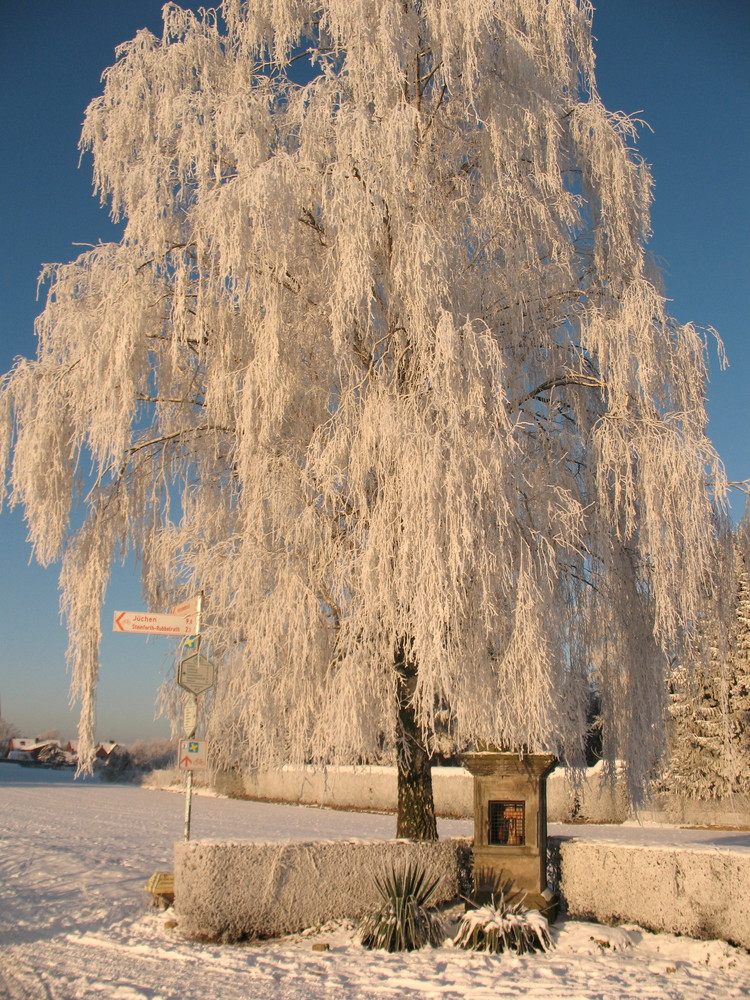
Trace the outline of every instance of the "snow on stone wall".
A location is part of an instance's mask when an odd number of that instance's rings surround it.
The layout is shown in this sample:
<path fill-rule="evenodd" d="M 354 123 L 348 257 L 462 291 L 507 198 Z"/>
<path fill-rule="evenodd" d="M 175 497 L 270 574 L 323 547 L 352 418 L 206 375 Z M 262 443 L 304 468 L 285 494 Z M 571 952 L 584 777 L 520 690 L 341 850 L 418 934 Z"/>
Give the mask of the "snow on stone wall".
<path fill-rule="evenodd" d="M 351 808 L 379 812 L 394 812 L 397 804 L 397 768 L 385 766 L 373 766 L 316 768 L 311 766 L 287 767 L 276 770 L 255 770 L 243 776 L 244 793 L 251 797 L 297 804 L 311 804 L 337 808 Z M 458 782 L 452 782 L 450 801 L 445 803 L 444 787 L 447 782 L 432 783 L 437 815 L 470 816 L 472 808 L 471 776 L 462 769 L 450 768 L 460 773 Z M 469 777 L 468 785 L 460 780 L 463 775 Z"/>
<path fill-rule="evenodd" d="M 750 949 L 750 852 L 662 846 L 639 846 L 563 839 L 559 844 L 561 864 L 560 887 L 569 915 L 606 923 L 636 923 L 649 930 L 689 935 L 700 938 L 719 938 Z"/>
<path fill-rule="evenodd" d="M 381 812 L 395 812 L 397 801 L 397 776 L 395 767 L 371 766 L 319 768 L 290 766 L 275 770 L 256 770 L 245 775 L 217 776 L 216 790 L 243 794 L 252 799 Z M 618 783 L 613 790 L 602 778 L 601 769 L 589 769 L 584 781 L 574 791 L 563 768 L 553 772 L 547 783 L 548 818 L 550 822 L 566 822 L 575 819 L 596 823 L 621 822 L 629 816 L 623 783 Z M 433 791 L 437 816 L 468 819 L 473 816 L 473 787 L 471 774 L 463 767 L 433 767 L 432 772 Z"/>
<path fill-rule="evenodd" d="M 236 941 L 246 938 L 277 936 L 320 925 L 331 919 L 358 919 L 379 901 L 373 877 L 414 860 L 422 864 L 430 875 L 440 877 L 435 902 L 445 901 L 467 892 L 471 841 L 458 838 L 431 843 L 399 841 L 365 842 L 270 843 L 193 841 L 178 843 L 175 848 L 175 904 L 183 934 L 196 939 Z"/>
<path fill-rule="evenodd" d="M 218 793 L 255 800 L 377 812 L 396 813 L 397 780 L 395 767 L 374 766 L 340 767 L 287 766 L 276 770 L 257 770 L 244 774 L 238 772 L 195 775 L 195 787 L 211 786 Z M 613 788 L 599 766 L 587 770 L 578 787 L 573 786 L 565 769 L 557 768 L 547 780 L 548 822 L 621 823 L 634 817 L 644 821 L 704 826 L 750 827 L 750 799 L 737 795 L 730 800 L 700 801 L 673 794 L 661 793 L 635 811 L 628 804 L 624 780 L 618 778 Z M 437 816 L 449 818 L 471 818 L 473 814 L 472 776 L 463 767 L 434 767 L 432 771 L 434 797 Z M 155 771 L 144 777 L 142 784 L 155 787 L 182 786 L 185 772 Z"/>
<path fill-rule="evenodd" d="M 440 880 L 436 902 L 449 900 L 469 891 L 472 841 L 459 838 L 431 843 L 399 841 L 327 841 L 312 843 L 275 843 L 190 841 L 175 846 L 175 899 L 182 933 L 194 939 L 234 941 L 292 933 L 336 919 L 358 919 L 379 902 L 374 877 L 415 859 Z M 635 923 L 653 931 L 721 939 L 750 949 L 750 852 L 663 846 L 645 846 L 550 838 L 551 861 L 560 865 L 559 889 L 569 916 L 606 923 Z"/>
<path fill-rule="evenodd" d="M 686 797 L 674 792 L 656 794 L 639 812 L 638 817 L 644 822 L 653 822 L 679 825 L 722 828 L 727 827 L 750 828 L 750 797 L 737 794 L 730 797 L 707 800 Z"/>

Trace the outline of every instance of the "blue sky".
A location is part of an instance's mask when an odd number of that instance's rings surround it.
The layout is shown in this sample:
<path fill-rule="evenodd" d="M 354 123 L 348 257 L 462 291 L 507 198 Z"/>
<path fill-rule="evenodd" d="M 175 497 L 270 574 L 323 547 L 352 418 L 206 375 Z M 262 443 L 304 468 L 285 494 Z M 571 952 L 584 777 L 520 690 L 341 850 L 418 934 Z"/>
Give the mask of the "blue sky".
<path fill-rule="evenodd" d="M 714 353 L 708 397 L 711 434 L 732 480 L 750 479 L 750 442 L 748 432 L 750 257 L 750 3 L 739 0 L 599 0 L 595 17 L 598 87 L 607 107 L 645 118 L 651 129 L 642 128 L 638 148 L 652 167 L 656 184 L 651 248 L 662 263 L 675 318 L 717 328 L 725 343 L 731 368 L 721 373 Z M 3 236 L 0 275 L 0 371 L 8 371 L 15 355 L 34 355 L 33 319 L 41 309 L 36 299 L 36 279 L 43 263 L 68 260 L 78 252 L 74 244 L 110 239 L 115 231 L 91 194 L 90 162 L 78 167 L 77 143 L 86 104 L 101 91 L 100 74 L 114 60 L 114 47 L 145 26 L 159 33 L 161 0 L 37 0 L 0 6 L 0 128 L 6 152 L 0 161 L 0 222 Z M 74 736 L 76 713 L 68 708 L 64 631 L 58 621 L 57 570 L 30 566 L 24 526 L 18 511 L 0 514 L 0 702 L 3 716 L 29 736 L 57 727 L 64 736 Z M 98 737 L 123 741 L 168 735 L 166 721 L 154 721 L 154 700 L 168 665 L 172 640 L 111 633 L 112 611 L 143 608 L 136 576 L 128 566 L 117 574 L 104 611 L 101 683 L 98 698 Z M 740 514 L 743 504 L 737 496 L 733 512 Z"/>

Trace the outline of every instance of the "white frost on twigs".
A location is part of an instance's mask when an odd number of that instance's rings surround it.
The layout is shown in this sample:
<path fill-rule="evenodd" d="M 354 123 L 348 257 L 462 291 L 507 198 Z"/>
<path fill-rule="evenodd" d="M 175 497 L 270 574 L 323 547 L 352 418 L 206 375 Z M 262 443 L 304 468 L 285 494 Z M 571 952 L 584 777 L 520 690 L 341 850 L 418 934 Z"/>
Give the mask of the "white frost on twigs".
<path fill-rule="evenodd" d="M 206 633 L 219 671 L 208 733 L 225 761 L 356 760 L 387 752 L 395 736 L 396 647 L 418 666 L 412 699 L 427 737 L 457 746 L 479 739 L 512 747 L 581 753 L 591 672 L 599 676 L 607 753 L 629 761 L 632 790 L 661 753 L 665 661 L 703 613 L 714 586 L 725 479 L 719 459 L 705 435 L 705 335 L 670 319 L 647 253 L 651 174 L 632 148 L 634 123 L 603 108 L 594 81 L 588 0 L 253 1 L 225 0 L 220 18 L 167 5 L 162 39 L 143 31 L 123 47 L 86 115 L 81 146 L 93 154 L 95 188 L 126 225 L 122 239 L 50 268 L 36 361 L 23 361 L 2 381 L 11 503 L 23 504 L 35 553 L 45 564 L 63 555 L 63 584 L 74 688 L 83 698 L 81 753 L 92 747 L 99 611 L 112 561 L 132 550 L 142 562 L 145 597 L 155 611 L 203 589 Z M 84 489 L 83 527 L 70 527 L 78 490 Z M 305 83 L 295 76 L 302 51 L 313 62 Z"/>

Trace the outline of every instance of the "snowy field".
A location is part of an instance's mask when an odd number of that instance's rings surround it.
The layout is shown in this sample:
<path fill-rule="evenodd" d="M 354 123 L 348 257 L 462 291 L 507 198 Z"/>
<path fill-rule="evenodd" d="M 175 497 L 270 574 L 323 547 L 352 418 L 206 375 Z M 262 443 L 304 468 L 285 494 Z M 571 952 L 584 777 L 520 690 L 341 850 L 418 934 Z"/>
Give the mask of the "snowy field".
<path fill-rule="evenodd" d="M 156 870 L 172 870 L 172 846 L 182 835 L 184 798 L 173 793 L 73 779 L 69 772 L 39 771 L 0 763 L 0 999 L 5 1000 L 287 1000 L 433 1000 L 499 1000 L 522 997 L 526 1000 L 716 1000 L 750 996 L 750 955 L 726 944 L 650 934 L 633 927 L 613 929 L 569 920 L 553 929 L 557 947 L 550 954 L 521 957 L 485 956 L 442 947 L 404 956 L 362 950 L 351 927 L 330 927 L 282 940 L 242 946 L 201 945 L 181 940 L 171 912 L 149 909 L 143 883 Z M 192 833 L 195 838 L 290 840 L 392 837 L 394 817 L 201 797 L 194 800 Z M 705 843 L 707 849 L 750 847 L 750 833 L 627 827 L 553 827 L 550 833 L 645 842 Z M 441 821 L 440 836 L 472 833 L 468 821 Z M 329 951 L 312 951 L 315 942 L 327 942 Z"/>

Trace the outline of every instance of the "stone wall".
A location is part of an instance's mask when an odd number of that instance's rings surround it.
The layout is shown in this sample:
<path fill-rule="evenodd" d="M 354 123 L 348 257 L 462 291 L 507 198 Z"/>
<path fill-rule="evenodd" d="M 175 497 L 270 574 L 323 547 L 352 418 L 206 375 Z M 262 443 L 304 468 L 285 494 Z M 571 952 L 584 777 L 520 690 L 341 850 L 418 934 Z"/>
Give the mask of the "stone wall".
<path fill-rule="evenodd" d="M 175 845 L 175 904 L 182 933 L 192 938 L 227 942 L 292 933 L 334 919 L 359 919 L 379 901 L 373 877 L 414 860 L 424 866 L 429 875 L 440 877 L 435 902 L 445 902 L 469 890 L 470 840 L 453 839 L 428 844 L 403 841 L 288 843 L 259 844 L 250 842 L 218 843 L 203 841 L 182 842 Z"/>
<path fill-rule="evenodd" d="M 737 795 L 730 799 L 716 799 L 708 800 L 690 799 L 667 793 L 662 793 L 656 795 L 639 810 L 638 818 L 645 822 L 652 822 L 691 826 L 750 828 L 750 800 L 747 796 Z"/>
<path fill-rule="evenodd" d="M 569 916 L 606 923 L 635 923 L 647 929 L 704 938 L 719 938 L 750 949 L 750 852 L 710 848 L 643 847 L 571 839 L 557 841 L 560 863 L 560 889 Z"/>
<path fill-rule="evenodd" d="M 317 768 L 310 766 L 288 766 L 274 770 L 257 770 L 244 774 L 238 772 L 195 775 L 195 788 L 210 786 L 221 794 L 267 801 L 377 812 L 396 812 L 397 780 L 395 767 L 366 766 Z M 564 769 L 557 769 L 549 777 L 547 783 L 548 822 L 620 823 L 628 819 L 685 825 L 750 828 L 750 800 L 739 795 L 730 801 L 715 800 L 711 801 L 690 800 L 670 795 L 659 795 L 636 812 L 629 806 L 624 782 L 617 780 L 613 786 L 603 778 L 601 767 L 588 769 L 583 781 L 574 789 Z M 436 767 L 431 770 L 437 816 L 471 819 L 473 813 L 472 777 L 463 767 Z M 154 771 L 143 779 L 143 785 L 181 787 L 184 783 L 184 771 Z"/>
<path fill-rule="evenodd" d="M 233 941 L 291 933 L 335 919 L 359 919 L 379 901 L 373 877 L 413 859 L 441 878 L 436 901 L 446 901 L 468 892 L 471 866 L 470 840 L 454 839 L 428 844 L 401 841 L 262 844 L 249 842 L 219 843 L 203 841 L 179 842 L 175 848 L 175 902 L 182 932 L 195 939 Z M 750 949 L 750 852 L 708 848 L 643 847 L 550 837 L 550 854 L 554 865 L 559 865 L 559 888 L 568 916 L 608 923 L 634 923 L 651 930 L 722 939 Z"/>
<path fill-rule="evenodd" d="M 373 766 L 317 768 L 310 766 L 288 766 L 277 770 L 256 770 L 245 774 L 217 775 L 215 781 L 216 791 L 260 800 L 379 812 L 395 812 L 397 801 L 397 776 L 395 767 Z M 572 788 L 563 769 L 551 773 L 547 783 L 548 818 L 550 822 L 568 822 L 574 819 L 593 823 L 621 822 L 629 816 L 625 791 L 620 783 L 612 787 L 603 780 L 599 769 L 591 769 L 578 788 Z M 473 818 L 473 788 L 471 774 L 462 767 L 434 767 L 432 771 L 433 791 L 437 815 L 442 817 Z"/>

